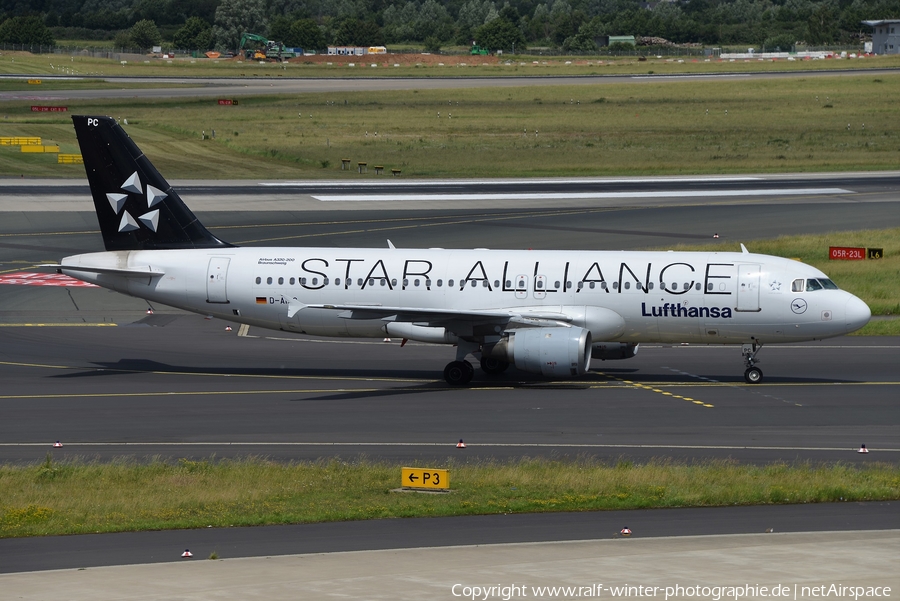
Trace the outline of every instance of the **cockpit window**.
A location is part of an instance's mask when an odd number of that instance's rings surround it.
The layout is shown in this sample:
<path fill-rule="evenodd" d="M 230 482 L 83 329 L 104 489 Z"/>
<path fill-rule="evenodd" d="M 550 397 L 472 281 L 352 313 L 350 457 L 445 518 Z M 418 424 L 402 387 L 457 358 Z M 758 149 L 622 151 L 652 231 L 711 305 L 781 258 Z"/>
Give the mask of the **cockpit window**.
<path fill-rule="evenodd" d="M 819 278 L 818 280 L 820 284 L 822 284 L 823 288 L 830 290 L 835 290 L 839 289 L 835 283 L 829 279 Z"/>
<path fill-rule="evenodd" d="M 824 287 L 815 279 L 807 279 L 806 288 L 807 292 L 820 290 Z"/>
<path fill-rule="evenodd" d="M 804 279 L 794 279 L 791 286 L 791 291 L 795 293 L 803 292 L 805 288 L 805 283 Z"/>

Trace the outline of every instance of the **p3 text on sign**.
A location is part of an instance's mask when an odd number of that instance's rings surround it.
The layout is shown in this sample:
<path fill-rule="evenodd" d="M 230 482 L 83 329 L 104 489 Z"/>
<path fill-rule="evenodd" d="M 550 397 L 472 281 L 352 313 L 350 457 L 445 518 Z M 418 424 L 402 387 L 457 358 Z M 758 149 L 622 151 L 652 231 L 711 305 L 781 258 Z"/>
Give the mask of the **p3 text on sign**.
<path fill-rule="evenodd" d="M 401 474 L 402 486 L 406 488 L 413 488 L 436 489 L 444 490 L 449 489 L 449 471 L 444 469 L 416 468 L 412 468 L 402 467 Z"/>

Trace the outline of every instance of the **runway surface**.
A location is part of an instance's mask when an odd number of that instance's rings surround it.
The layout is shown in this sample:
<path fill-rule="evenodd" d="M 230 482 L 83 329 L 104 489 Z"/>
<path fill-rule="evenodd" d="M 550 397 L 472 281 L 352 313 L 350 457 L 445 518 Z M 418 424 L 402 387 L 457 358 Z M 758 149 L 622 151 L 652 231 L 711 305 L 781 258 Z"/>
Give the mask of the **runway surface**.
<path fill-rule="evenodd" d="M 591 456 L 614 460 L 731 458 L 752 463 L 799 461 L 900 462 L 899 338 L 852 338 L 765 348 L 760 355 L 767 382 L 754 386 L 744 385 L 738 348 L 644 345 L 633 360 L 598 363 L 586 379 L 550 383 L 511 371 L 496 379 L 477 374 L 473 390 L 448 389 L 440 375 L 451 354 L 447 348 L 376 340 L 324 340 L 256 329 L 225 331 L 225 323 L 161 307 L 148 317 L 147 303 L 98 288 L 0 285 L 0 462 L 37 462 L 50 450 L 57 457 L 186 457 L 264 455 L 279 459 L 364 456 L 392 461 L 461 461 L 528 456 Z M 224 190 L 224 203 L 236 209 L 255 185 L 229 196 L 227 188 L 201 183 L 186 199 L 215 234 L 238 244 L 283 245 L 386 246 L 386 237 L 399 246 L 627 249 L 711 241 L 714 231 L 721 245 L 781 235 L 900 225 L 896 174 L 789 178 L 758 184 L 734 181 L 720 185 L 845 189 L 838 194 L 740 196 L 697 200 L 660 196 L 635 204 L 634 199 L 561 199 L 522 209 L 511 199 L 473 208 L 424 201 L 387 207 L 358 202 L 338 213 L 311 196 L 337 190 L 302 184 L 281 191 L 259 210 L 216 210 L 212 198 Z M 612 513 L 572 516 L 497 516 L 469 522 L 399 521 L 250 530 L 220 530 L 0 541 L 0 565 L 16 570 L 170 560 L 173 546 L 236 556 L 434 545 L 433 532 L 448 544 L 584 538 L 587 531 L 604 538 L 622 526 Z M 67 255 L 103 249 L 94 214 L 77 184 L 60 195 L 60 210 L 42 208 L 39 187 L 17 188 L 12 201 L 0 210 L 0 277 Z M 628 513 L 656 536 L 686 534 L 707 523 L 714 532 L 757 532 L 764 522 L 810 530 L 894 528 L 895 507 L 868 504 L 785 508 L 747 508 L 748 513 L 716 519 L 702 509 L 688 520 L 659 512 Z M 717 183 L 654 181 L 611 183 L 550 183 L 555 192 L 693 190 Z M 493 188 L 509 194 L 524 189 L 517 182 Z M 427 183 L 422 188 L 443 193 L 447 184 Z M 479 183 L 454 184 L 465 194 Z M 463 452 L 454 447 L 459 437 L 469 444 Z M 856 453 L 864 442 L 871 453 Z"/>
<path fill-rule="evenodd" d="M 228 97 L 266 93 L 285 94 L 331 92 L 405 90 L 456 89 L 492 87 L 520 87 L 580 85 L 598 85 L 632 83 L 654 83 L 676 81 L 719 80 L 723 82 L 756 79 L 835 76 L 889 76 L 898 74 L 898 69 L 862 69 L 795 71 L 748 73 L 703 73 L 659 75 L 652 74 L 630 75 L 460 77 L 441 77 L 413 78 L 393 77 L 303 78 L 277 77 L 272 72 L 278 68 L 272 65 L 261 66 L 247 64 L 245 70 L 250 76 L 203 78 L 175 77 L 101 77 L 109 82 L 162 85 L 169 83 L 179 86 L 171 88 L 162 87 L 91 90 L 53 90 L 5 92 L 0 93 L 0 100 L 16 100 L 29 99 L 52 100 L 104 98 L 108 99 L 219 96 Z M 15 77 L 20 80 L 30 76 L 20 74 Z M 41 75 L 41 79 L 52 80 L 52 76 Z"/>
<path fill-rule="evenodd" d="M 394 460 L 460 458 L 453 445 L 461 437 L 469 443 L 465 458 L 576 455 L 640 458 L 668 456 L 684 459 L 732 457 L 753 462 L 796 460 L 900 461 L 897 361 L 900 339 L 854 338 L 766 348 L 759 354 L 767 380 L 759 386 L 744 385 L 739 348 L 643 345 L 637 357 L 625 361 L 595 362 L 590 376 L 569 382 L 547 382 L 513 370 L 498 378 L 477 376 L 474 390 L 448 389 L 440 373 L 453 354 L 448 348 L 396 341 L 318 339 L 254 328 L 225 332 L 225 323 L 161 307 L 147 317 L 148 303 L 98 288 L 0 285 L 0 375 L 7 418 L 0 425 L 0 461 L 38 461 L 54 439 L 66 442 L 60 454 L 107 458 L 119 455 L 222 456 L 261 454 L 282 458 L 366 455 Z M 401 247 L 452 247 L 622 249 L 714 241 L 722 245 L 789 234 L 900 225 L 896 174 L 856 175 L 840 177 L 782 177 L 779 186 L 846 187 L 844 196 L 810 195 L 802 199 L 765 196 L 697 204 L 689 199 L 636 207 L 621 199 L 595 208 L 564 199 L 542 209 L 516 209 L 511 199 L 491 208 L 385 210 L 356 202 L 352 211 L 285 210 L 296 198 L 287 193 L 282 210 L 200 212 L 200 219 L 223 239 L 243 245 L 386 246 L 387 237 Z M 93 211 L 7 211 L 0 229 L 0 272 L 28 272 L 29 265 L 102 248 Z M 620 182 L 549 182 L 558 193 L 581 189 L 641 190 L 714 188 L 716 181 L 652 179 Z M 496 183 L 497 189 L 514 193 L 522 183 Z M 447 182 L 422 182 L 421 189 L 440 190 Z M 479 183 L 449 184 L 464 192 L 476 190 Z M 325 193 L 334 193 L 333 187 L 301 184 Z M 855 453 L 861 443 L 873 450 L 868 456 Z M 34 209 L 36 198 L 15 205 Z"/>

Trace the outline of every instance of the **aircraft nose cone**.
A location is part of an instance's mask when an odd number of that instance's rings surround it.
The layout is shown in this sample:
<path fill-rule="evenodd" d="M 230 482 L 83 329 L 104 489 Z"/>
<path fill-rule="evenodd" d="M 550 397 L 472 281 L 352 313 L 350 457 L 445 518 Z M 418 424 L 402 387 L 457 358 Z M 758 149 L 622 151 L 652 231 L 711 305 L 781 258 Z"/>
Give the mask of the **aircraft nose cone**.
<path fill-rule="evenodd" d="M 845 310 L 846 320 L 846 324 L 848 328 L 848 332 L 852 332 L 861 328 L 867 324 L 871 317 L 871 311 L 867 304 L 855 296 L 852 296 L 847 302 Z"/>

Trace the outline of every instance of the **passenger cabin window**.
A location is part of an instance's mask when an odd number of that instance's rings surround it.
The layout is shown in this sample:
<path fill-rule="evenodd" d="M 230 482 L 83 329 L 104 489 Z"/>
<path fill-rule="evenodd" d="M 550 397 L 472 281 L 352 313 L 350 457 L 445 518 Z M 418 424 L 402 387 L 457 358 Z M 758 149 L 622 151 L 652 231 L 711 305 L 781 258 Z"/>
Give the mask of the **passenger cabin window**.
<path fill-rule="evenodd" d="M 804 279 L 794 279 L 791 286 L 791 291 L 796 293 L 804 291 L 805 287 L 804 286 Z"/>
<path fill-rule="evenodd" d="M 268 277 L 266 281 L 267 281 L 267 284 L 271 285 L 273 283 L 273 279 L 272 277 Z"/>
<path fill-rule="evenodd" d="M 261 277 L 256 277 L 256 281 L 255 279 L 256 284 L 261 284 Z"/>
<path fill-rule="evenodd" d="M 806 286 L 806 291 L 813 291 L 820 290 L 824 287 L 815 279 L 808 279 Z"/>
<path fill-rule="evenodd" d="M 283 277 L 279 277 L 278 279 L 278 283 L 279 285 L 283 285 L 284 283 L 284 279 Z"/>
<path fill-rule="evenodd" d="M 292 276 L 289 280 L 289 284 L 292 285 L 296 284 L 295 283 L 295 278 L 293 277 Z"/>

